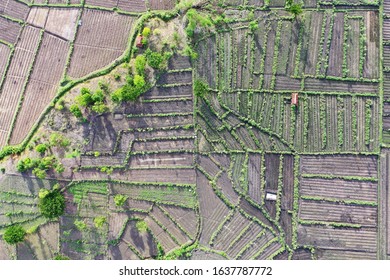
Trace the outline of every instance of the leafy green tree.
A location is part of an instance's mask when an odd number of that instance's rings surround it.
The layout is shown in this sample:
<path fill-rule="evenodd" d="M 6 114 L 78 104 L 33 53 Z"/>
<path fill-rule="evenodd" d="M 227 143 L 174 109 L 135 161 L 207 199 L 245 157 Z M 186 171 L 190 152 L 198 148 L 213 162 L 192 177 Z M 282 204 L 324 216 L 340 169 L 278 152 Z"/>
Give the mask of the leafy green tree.
<path fill-rule="evenodd" d="M 36 151 L 42 154 L 46 152 L 47 148 L 47 145 L 42 143 L 42 144 L 37 145 L 35 148 Z"/>
<path fill-rule="evenodd" d="M 292 4 L 290 8 L 287 10 L 291 13 L 296 17 L 297 16 L 301 14 L 302 14 L 303 10 L 302 9 L 302 4 Z"/>
<path fill-rule="evenodd" d="M 146 83 L 144 77 L 139 75 L 135 75 L 134 78 L 134 86 L 139 89 L 143 89 L 145 87 Z"/>
<path fill-rule="evenodd" d="M 54 132 L 54 133 L 51 134 L 49 138 L 49 143 L 51 146 L 55 146 L 66 147 L 70 145 L 70 140 L 63 136 L 62 134 Z"/>
<path fill-rule="evenodd" d="M 26 231 L 19 225 L 15 225 L 13 226 L 7 227 L 4 233 L 3 238 L 8 244 L 16 244 L 23 241 L 25 237 L 26 233 Z"/>
<path fill-rule="evenodd" d="M 194 94 L 199 97 L 204 97 L 208 92 L 208 85 L 204 82 L 200 80 L 195 80 L 193 86 L 194 84 Z"/>
<path fill-rule="evenodd" d="M 102 228 L 103 226 L 106 222 L 106 217 L 102 216 L 98 216 L 100 217 L 95 217 L 94 220 L 94 224 L 96 228 Z"/>
<path fill-rule="evenodd" d="M 49 156 L 42 158 L 38 163 L 38 168 L 39 168 L 43 170 L 48 170 L 52 167 L 53 167 L 56 162 L 56 158 L 53 156 Z"/>
<path fill-rule="evenodd" d="M 136 73 L 139 75 L 144 76 L 145 74 L 146 61 L 146 57 L 143 55 L 138 55 L 135 60 L 135 65 Z"/>
<path fill-rule="evenodd" d="M 41 169 L 37 167 L 38 168 L 34 168 L 32 172 L 34 176 L 35 175 L 37 178 L 41 179 L 45 179 L 47 174 L 46 171 Z"/>
<path fill-rule="evenodd" d="M 105 98 L 104 95 L 103 90 L 98 90 L 94 92 L 91 97 L 92 98 L 92 102 L 91 105 L 94 104 L 96 104 L 98 102 L 103 102 Z"/>
<path fill-rule="evenodd" d="M 146 58 L 148 65 L 155 69 L 160 69 L 161 66 L 164 61 L 164 59 L 163 55 L 157 52 L 154 52 L 149 49 L 148 48 L 145 52 Z"/>
<path fill-rule="evenodd" d="M 57 163 L 56 165 L 55 163 L 54 169 L 56 172 L 60 174 L 64 172 L 65 170 L 65 169 L 62 163 Z"/>
<path fill-rule="evenodd" d="M 64 212 L 65 208 L 65 198 L 61 192 L 59 191 L 58 187 L 54 187 L 53 190 L 47 193 L 39 198 L 39 204 L 38 204 L 40 211 L 42 214 L 44 216 L 51 219 L 54 218 L 61 216 Z"/>
<path fill-rule="evenodd" d="M 91 94 L 90 90 L 86 88 L 82 88 L 81 91 L 80 95 L 76 96 L 75 100 L 77 104 L 83 107 L 87 107 L 92 104 L 93 104 L 92 94 Z"/>
<path fill-rule="evenodd" d="M 294 3 L 293 0 L 288 0 L 286 1 L 286 5 L 285 7 L 287 11 L 294 15 L 294 18 L 303 12 L 302 8 L 302 4 Z"/>
<path fill-rule="evenodd" d="M 78 105 L 74 104 L 70 106 L 70 111 L 74 116 L 78 118 L 82 118 L 83 116 L 81 111 Z"/>
<path fill-rule="evenodd" d="M 144 27 L 142 33 L 143 36 L 145 37 L 149 37 L 151 33 L 151 29 L 148 27 Z"/>
<path fill-rule="evenodd" d="M 91 110 L 99 114 L 100 114 L 104 113 L 108 111 L 108 107 L 102 102 L 98 102 L 96 103 L 92 106 Z"/>
<path fill-rule="evenodd" d="M 19 172 L 25 172 L 30 169 L 34 167 L 38 164 L 38 161 L 34 159 L 28 158 L 28 157 L 23 159 L 18 162 L 16 167 Z"/>

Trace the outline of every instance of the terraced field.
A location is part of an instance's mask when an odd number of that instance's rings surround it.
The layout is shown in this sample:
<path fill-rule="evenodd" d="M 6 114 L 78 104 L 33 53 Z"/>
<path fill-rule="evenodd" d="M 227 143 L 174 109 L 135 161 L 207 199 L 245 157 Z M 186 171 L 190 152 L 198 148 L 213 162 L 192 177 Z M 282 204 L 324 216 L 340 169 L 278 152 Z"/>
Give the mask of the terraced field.
<path fill-rule="evenodd" d="M 301 13 L 291 13 L 290 1 L 234 0 L 212 1 L 138 0 L 0 1 L 0 236 L 15 224 L 26 229 L 25 239 L 13 246 L 0 239 L 0 259 L 50 259 L 60 257 L 79 259 L 385 259 L 390 258 L 389 178 L 390 168 L 390 1 L 359 1 L 305 0 L 299 5 Z M 42 189 L 50 189 L 59 187 L 65 199 L 65 209 L 60 217 L 52 219 L 42 216 L 40 202 Z"/>

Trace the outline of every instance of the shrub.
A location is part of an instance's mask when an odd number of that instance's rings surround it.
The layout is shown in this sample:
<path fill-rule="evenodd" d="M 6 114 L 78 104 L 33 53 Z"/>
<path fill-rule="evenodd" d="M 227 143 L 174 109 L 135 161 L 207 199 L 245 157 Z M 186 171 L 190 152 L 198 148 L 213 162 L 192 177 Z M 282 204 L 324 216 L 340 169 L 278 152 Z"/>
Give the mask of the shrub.
<path fill-rule="evenodd" d="M 144 76 L 145 74 L 146 61 L 146 57 L 143 55 L 138 55 L 135 60 L 135 65 L 136 73 L 139 75 Z"/>
<path fill-rule="evenodd" d="M 199 97 L 204 97 L 208 92 L 208 85 L 204 82 L 200 80 L 195 80 L 194 83 L 194 94 Z"/>
<path fill-rule="evenodd" d="M 119 81 L 121 79 L 121 75 L 118 73 L 114 73 L 114 76 L 113 76 L 116 81 Z"/>
<path fill-rule="evenodd" d="M 106 224 L 106 217 L 102 216 L 98 216 L 100 217 L 95 217 L 94 220 L 94 224 L 96 228 L 102 228 L 104 224 L 105 222 Z"/>
<path fill-rule="evenodd" d="M 103 92 L 107 94 L 107 92 L 108 94 L 110 90 L 109 88 L 109 84 L 107 82 L 100 80 L 98 83 L 99 87 Z"/>
<path fill-rule="evenodd" d="M 76 220 L 74 223 L 74 224 L 79 231 L 83 231 L 87 230 L 87 226 L 85 222 L 80 220 Z"/>
<path fill-rule="evenodd" d="M 70 145 L 70 140 L 65 137 L 61 134 L 55 132 L 51 134 L 49 138 L 49 143 L 51 146 L 55 146 L 66 147 Z"/>
<path fill-rule="evenodd" d="M 183 55 L 191 57 L 191 59 L 197 59 L 198 55 L 190 46 L 186 46 L 183 50 L 183 52 L 182 50 Z"/>
<path fill-rule="evenodd" d="M 188 22 L 187 26 L 185 30 L 187 36 L 192 37 L 194 36 L 195 30 L 197 26 L 204 27 L 211 27 L 213 24 L 212 20 L 208 17 L 200 14 L 194 9 L 189 9 L 187 13 Z"/>
<path fill-rule="evenodd" d="M 303 12 L 302 8 L 302 4 L 292 4 L 290 8 L 287 10 L 291 13 L 295 16 L 296 16 L 302 13 Z"/>
<path fill-rule="evenodd" d="M 41 179 L 45 179 L 47 174 L 46 175 L 46 171 L 39 168 L 34 168 L 32 172 L 34 176 L 35 175 L 37 178 Z"/>
<path fill-rule="evenodd" d="M 126 201 L 128 198 L 128 196 L 119 194 L 118 194 L 114 196 L 114 201 L 117 207 L 118 206 L 123 206 Z"/>
<path fill-rule="evenodd" d="M 70 258 L 66 256 L 61 254 L 57 254 L 54 258 L 53 260 L 70 260 Z"/>
<path fill-rule="evenodd" d="M 96 92 L 91 95 L 92 101 L 91 105 L 94 104 L 99 103 L 97 102 L 102 102 L 104 101 L 104 97 L 103 90 L 97 90 Z"/>
<path fill-rule="evenodd" d="M 151 29 L 148 27 L 144 27 L 143 32 L 142 30 L 142 35 L 145 37 L 149 37 L 151 33 Z"/>
<path fill-rule="evenodd" d="M 58 101 L 55 105 L 55 109 L 59 111 L 63 110 L 64 108 L 64 100 L 62 99 Z"/>
<path fill-rule="evenodd" d="M 16 244 L 23 241 L 25 237 L 26 233 L 26 232 L 22 227 L 18 225 L 7 227 L 4 233 L 3 238 L 8 244 Z"/>
<path fill-rule="evenodd" d="M 140 233 L 142 233 L 147 232 L 148 228 L 148 227 L 145 221 L 141 220 L 143 221 L 137 221 L 136 223 L 136 227 Z"/>
<path fill-rule="evenodd" d="M 30 169 L 34 167 L 36 165 L 36 161 L 31 159 L 32 158 L 27 158 L 23 159 L 18 162 L 16 167 L 19 172 L 25 172 Z"/>
<path fill-rule="evenodd" d="M 77 96 L 76 96 L 75 100 L 77 104 L 83 107 L 86 107 L 92 104 L 93 104 L 92 96 L 90 90 L 86 88 L 82 88 L 81 90 L 81 94 Z"/>
<path fill-rule="evenodd" d="M 46 152 L 47 148 L 47 145 L 45 144 L 40 144 L 36 146 L 35 149 L 36 151 L 42 154 Z"/>
<path fill-rule="evenodd" d="M 148 48 L 145 52 L 146 58 L 148 65 L 155 69 L 160 69 L 161 66 L 164 61 L 164 59 L 163 55 L 157 52 L 154 52 L 149 49 Z"/>
<path fill-rule="evenodd" d="M 146 83 L 144 77 L 139 75 L 135 75 L 134 78 L 134 84 L 136 88 L 143 89 L 145 87 Z"/>
<path fill-rule="evenodd" d="M 78 118 L 82 118 L 83 116 L 81 111 L 79 107 L 77 106 L 79 105 L 74 104 L 70 106 L 70 111 L 74 116 Z"/>
<path fill-rule="evenodd" d="M 60 216 L 64 213 L 65 207 L 65 198 L 61 192 L 59 191 L 58 186 L 58 185 L 53 188 L 53 190 L 48 192 L 44 196 L 39 198 L 39 204 L 38 204 L 40 211 L 44 217 L 51 218 L 55 218 Z"/>
<path fill-rule="evenodd" d="M 64 164 L 58 163 L 57 163 L 54 168 L 55 171 L 60 174 L 61 172 L 62 174 L 65 170 L 64 166 L 62 165 Z"/>
<path fill-rule="evenodd" d="M 108 111 L 108 107 L 102 102 L 97 102 L 99 103 L 95 103 L 92 107 L 91 110 L 99 114 L 102 114 Z"/>

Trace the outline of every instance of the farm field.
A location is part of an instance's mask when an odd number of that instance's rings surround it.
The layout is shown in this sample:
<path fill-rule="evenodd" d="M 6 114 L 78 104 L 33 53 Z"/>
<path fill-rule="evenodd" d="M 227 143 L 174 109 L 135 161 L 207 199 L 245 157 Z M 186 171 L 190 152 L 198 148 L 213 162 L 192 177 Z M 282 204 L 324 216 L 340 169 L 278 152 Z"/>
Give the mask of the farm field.
<path fill-rule="evenodd" d="M 58 0 L 40 1 L 0 0 L 0 259 L 28 260 L 59 259 L 90 260 L 209 259 L 258 260 L 268 259 L 309 260 L 390 259 L 390 10 L 390 1 L 334 1 L 228 0 L 216 1 L 154 0 L 144 1 Z M 49 213 L 44 202 L 56 196 L 61 206 Z M 16 228 L 23 231 L 22 239 L 11 242 L 7 234 Z"/>

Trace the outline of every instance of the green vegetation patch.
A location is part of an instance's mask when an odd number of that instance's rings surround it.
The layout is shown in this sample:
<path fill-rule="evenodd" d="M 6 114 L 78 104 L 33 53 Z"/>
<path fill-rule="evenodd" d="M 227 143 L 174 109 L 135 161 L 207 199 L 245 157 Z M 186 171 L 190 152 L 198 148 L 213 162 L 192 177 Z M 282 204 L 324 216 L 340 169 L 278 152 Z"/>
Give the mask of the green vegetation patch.
<path fill-rule="evenodd" d="M 58 188 L 55 188 L 51 191 L 50 191 L 46 189 L 42 189 L 39 193 L 39 204 L 38 204 L 40 211 L 44 217 L 52 219 L 52 218 L 56 218 L 60 216 L 64 213 L 65 207 L 65 198 Z"/>
<path fill-rule="evenodd" d="M 19 225 L 15 225 L 7 228 L 4 233 L 3 238 L 8 244 L 16 244 L 23 241 L 25 237 L 26 233 L 26 231 Z"/>

